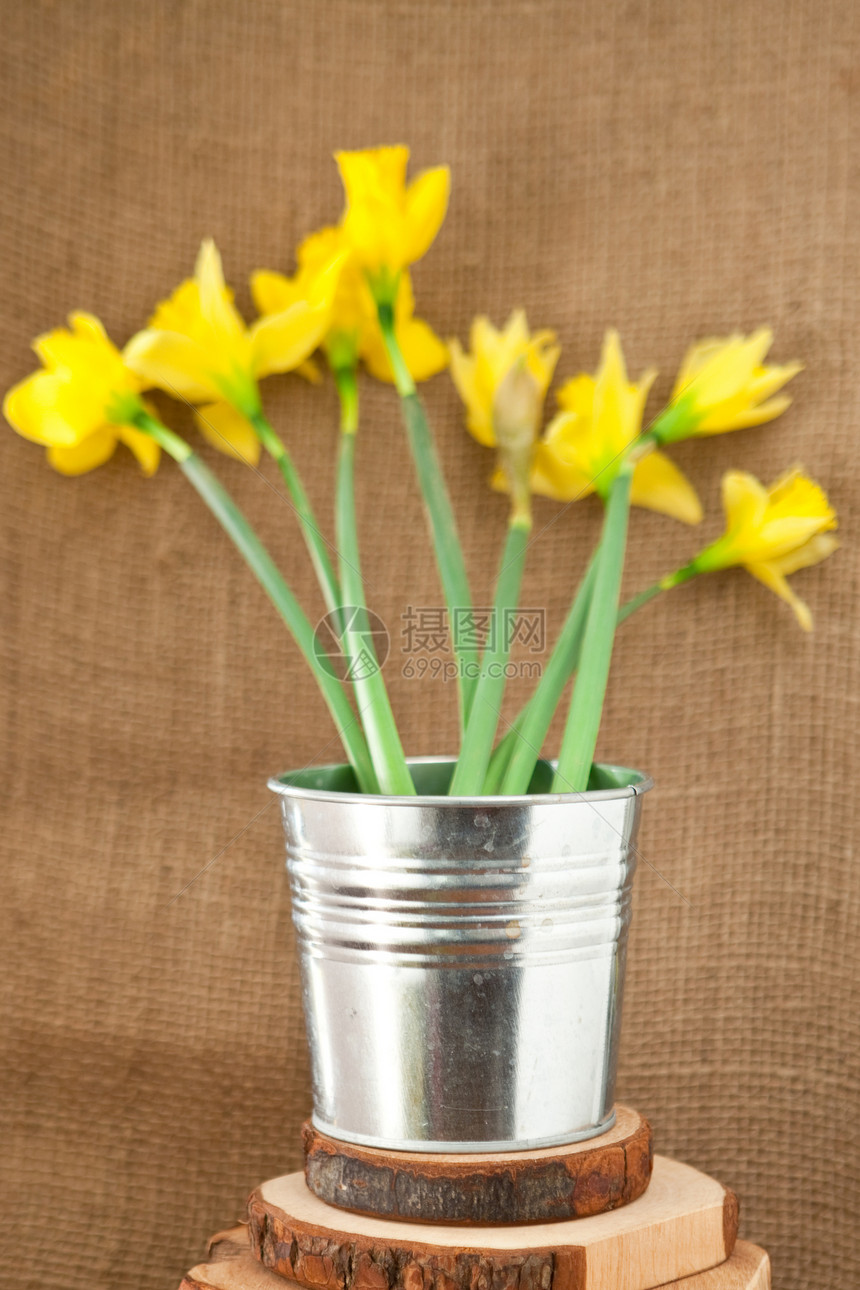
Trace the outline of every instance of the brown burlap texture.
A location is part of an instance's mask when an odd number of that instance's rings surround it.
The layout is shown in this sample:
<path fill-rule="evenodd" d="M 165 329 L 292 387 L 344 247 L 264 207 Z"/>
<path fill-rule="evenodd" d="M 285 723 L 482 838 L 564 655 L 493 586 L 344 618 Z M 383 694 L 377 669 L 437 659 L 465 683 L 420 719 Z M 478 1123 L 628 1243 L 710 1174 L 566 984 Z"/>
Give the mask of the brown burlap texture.
<path fill-rule="evenodd" d="M 776 358 L 805 360 L 790 414 L 769 427 L 681 448 L 675 455 L 699 485 L 717 532 L 719 472 L 731 463 L 770 477 L 799 460 L 827 485 L 841 516 L 845 548 L 825 566 L 797 579 L 817 615 L 815 636 L 804 637 L 785 606 L 741 572 L 683 589 L 624 628 L 617 654 L 600 752 L 653 772 L 659 788 L 646 803 L 619 1092 L 652 1119 L 659 1148 L 714 1173 L 742 1196 L 744 1234 L 770 1247 L 782 1290 L 857 1284 L 858 900 L 855 731 L 860 637 L 856 617 L 857 280 L 856 155 L 858 12 L 852 0 L 654 3 L 554 0 L 111 3 L 107 0 L 20 4 L 2 4 L 2 386 L 30 370 L 29 338 L 77 306 L 94 310 L 123 341 L 191 267 L 200 237 L 215 236 L 245 309 L 250 269 L 289 266 L 296 239 L 340 209 L 332 149 L 408 140 L 417 164 L 451 163 L 451 212 L 436 246 L 414 273 L 421 311 L 443 335 L 463 333 L 476 310 L 500 320 L 517 303 L 564 340 L 561 375 L 595 364 L 604 325 L 620 327 L 633 373 L 658 363 L 660 396 L 692 336 L 772 322 Z M 212 1231 L 238 1217 L 254 1183 L 300 1164 L 298 1125 L 308 1109 L 307 1069 L 278 816 L 264 785 L 268 773 L 336 753 L 324 711 L 280 625 L 221 534 L 170 463 L 146 482 L 123 450 L 106 469 L 72 482 L 51 473 L 38 449 L 2 435 L 4 682 L 3 1078 L 4 1286 L 169 1289 Z M 450 749 L 456 731 L 451 686 L 400 679 L 399 618 L 405 605 L 437 605 L 438 592 L 392 392 L 367 383 L 361 454 L 361 521 L 372 600 L 394 634 L 390 684 L 411 752 Z M 427 388 L 481 600 L 487 593 L 505 513 L 484 486 L 490 462 L 467 435 L 447 376 Z M 541 503 L 527 596 L 556 629 L 600 517 L 591 501 L 566 511 Z M 287 377 L 267 384 L 267 399 L 328 519 L 334 440 L 334 395 Z M 276 482 L 218 457 L 215 463 L 318 612 L 294 525 Z M 627 582 L 631 591 L 678 562 L 702 539 L 675 522 L 637 512 Z"/>

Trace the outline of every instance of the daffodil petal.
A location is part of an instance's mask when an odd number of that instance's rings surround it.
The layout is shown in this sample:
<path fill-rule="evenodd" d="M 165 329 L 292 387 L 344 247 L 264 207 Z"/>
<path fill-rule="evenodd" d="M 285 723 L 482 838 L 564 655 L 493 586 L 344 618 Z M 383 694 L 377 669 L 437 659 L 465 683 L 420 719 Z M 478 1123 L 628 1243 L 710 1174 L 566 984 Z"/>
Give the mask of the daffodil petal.
<path fill-rule="evenodd" d="M 322 340 L 328 321 L 328 309 L 311 307 L 306 301 L 298 301 L 285 311 L 259 319 L 250 330 L 254 374 L 258 377 L 293 370 L 309 356 Z"/>
<path fill-rule="evenodd" d="M 472 402 L 475 396 L 474 377 L 474 359 L 465 353 L 460 342 L 456 337 L 449 342 L 449 357 L 451 378 L 463 402 L 468 405 Z"/>
<path fill-rule="evenodd" d="M 36 337 L 33 341 L 31 347 L 48 372 L 53 372 L 67 363 L 70 352 L 75 345 L 75 338 L 66 327 L 58 327 Z"/>
<path fill-rule="evenodd" d="M 491 399 L 485 398 L 478 384 L 476 358 L 465 354 L 458 340 L 454 339 L 449 344 L 449 358 L 451 375 L 459 394 L 465 405 L 467 428 L 474 438 L 485 447 L 495 446 L 495 437 L 492 426 L 491 415 Z M 472 327 L 473 348 L 476 333 L 475 328 L 479 320 Z"/>
<path fill-rule="evenodd" d="M 200 432 L 209 443 L 219 451 L 250 466 L 257 466 L 261 453 L 261 444 L 248 420 L 226 402 L 219 401 L 196 409 L 195 418 Z"/>
<path fill-rule="evenodd" d="M 773 334 L 770 328 L 764 327 L 759 329 L 746 339 L 738 338 L 727 343 L 708 363 L 696 377 L 695 385 L 697 402 L 702 406 L 715 405 L 732 397 L 738 390 L 748 387 L 754 372 L 772 343 Z"/>
<path fill-rule="evenodd" d="M 160 445 L 149 435 L 131 426 L 124 425 L 114 427 L 114 432 L 119 440 L 131 450 L 138 462 L 144 475 L 150 477 L 155 473 L 159 465 L 161 450 Z"/>
<path fill-rule="evenodd" d="M 318 365 L 312 357 L 299 364 L 295 370 L 297 374 L 305 379 L 312 384 L 317 385 L 322 382 L 322 374 Z"/>
<path fill-rule="evenodd" d="M 529 331 L 526 313 L 523 308 L 517 308 L 512 311 L 500 335 L 510 350 L 515 354 L 529 343 Z M 509 360 L 507 353 L 503 364 L 507 367 Z"/>
<path fill-rule="evenodd" d="M 820 517 L 798 515 L 768 520 L 761 528 L 758 538 L 751 536 L 747 544 L 750 559 L 775 559 L 784 557 L 806 543 L 825 527 L 833 527 L 823 523 Z"/>
<path fill-rule="evenodd" d="M 568 379 L 557 391 L 556 398 L 559 405 L 563 410 L 579 416 L 589 415 L 593 404 L 595 381 L 594 377 L 586 373 L 581 373 Z"/>
<path fill-rule="evenodd" d="M 10 425 L 24 438 L 43 445 L 56 444 L 70 446 L 80 442 L 81 432 L 60 409 L 63 393 L 63 380 L 52 372 L 39 371 L 29 376 L 8 391 L 3 402 L 3 412 Z"/>
<path fill-rule="evenodd" d="M 763 366 L 756 370 L 750 383 L 750 393 L 755 402 L 759 403 L 768 399 L 804 369 L 804 365 L 796 360 L 787 364 Z"/>
<path fill-rule="evenodd" d="M 76 310 L 71 313 L 68 320 L 71 328 L 78 336 L 88 339 L 98 344 L 106 342 L 112 346 L 104 326 L 98 317 L 88 311 Z"/>
<path fill-rule="evenodd" d="M 767 490 L 754 476 L 746 472 L 736 471 L 729 471 L 724 474 L 722 482 L 722 499 L 727 521 L 727 530 L 732 531 L 754 525 L 764 518 L 768 497 Z"/>
<path fill-rule="evenodd" d="M 610 461 L 618 456 L 635 438 L 640 428 L 635 402 L 632 398 L 618 332 L 610 328 L 606 333 L 599 367 L 594 386 L 592 417 L 593 426 L 592 433 L 601 446 L 602 455 Z"/>
<path fill-rule="evenodd" d="M 408 369 L 416 382 L 427 380 L 445 368 L 449 361 L 449 349 L 423 320 L 412 318 L 396 327 L 397 340 Z M 379 334 L 368 334 L 362 347 L 362 356 L 369 371 L 377 379 L 392 383 L 393 375 L 384 344 Z"/>
<path fill-rule="evenodd" d="M 797 549 L 769 562 L 775 568 L 783 575 L 790 575 L 800 570 L 817 564 L 827 558 L 839 548 L 839 541 L 830 534 L 817 534 Z"/>
<path fill-rule="evenodd" d="M 730 338 L 722 338 L 710 337 L 694 342 L 688 347 L 682 359 L 672 392 L 671 401 L 674 402 L 686 392 L 694 377 L 717 352 L 728 342 L 739 338 L 737 336 Z"/>
<path fill-rule="evenodd" d="M 579 500 L 595 491 L 595 481 L 574 462 L 566 462 L 545 443 L 539 443 L 536 447 L 531 479 L 532 490 L 536 493 L 560 501 L 572 501 Z"/>
<path fill-rule="evenodd" d="M 698 424 L 697 435 L 710 436 L 740 429 L 754 427 L 765 423 L 782 414 L 790 405 L 792 401 L 791 396 L 779 395 L 756 406 L 747 407 L 737 413 L 721 415 L 719 409 L 703 418 Z"/>
<path fill-rule="evenodd" d="M 257 311 L 264 315 L 282 312 L 302 298 L 300 287 L 294 280 L 279 272 L 268 270 L 257 270 L 251 275 L 250 284 L 252 298 Z"/>
<path fill-rule="evenodd" d="M 813 627 L 812 615 L 806 603 L 800 599 L 792 589 L 783 573 L 771 564 L 765 562 L 756 564 L 748 564 L 744 566 L 752 576 L 761 582 L 791 606 L 800 625 L 807 632 L 811 631 Z"/>
<path fill-rule="evenodd" d="M 448 348 L 425 321 L 413 317 L 398 329 L 398 339 L 407 365 L 414 380 L 423 381 L 443 370 L 448 365 Z"/>
<path fill-rule="evenodd" d="M 217 334 L 229 337 L 239 337 L 244 335 L 245 327 L 242 319 L 232 302 L 232 294 L 226 286 L 220 254 L 213 240 L 209 238 L 202 243 L 195 268 L 195 276 L 200 294 L 200 308 L 204 319 Z"/>
<path fill-rule="evenodd" d="M 348 202 L 354 204 L 374 195 L 377 189 L 395 191 L 404 184 L 410 149 L 404 145 L 392 145 L 374 149 L 351 151 L 339 151 L 334 154 Z"/>
<path fill-rule="evenodd" d="M 528 368 L 535 380 L 540 391 L 542 400 L 544 399 L 552 379 L 561 351 L 561 346 L 549 343 L 555 339 L 555 333 L 548 331 L 536 334 L 529 345 L 526 352 L 526 361 Z"/>
<path fill-rule="evenodd" d="M 413 316 L 415 305 L 414 290 L 409 270 L 405 268 L 401 271 L 395 303 L 395 323 L 407 322 Z"/>
<path fill-rule="evenodd" d="M 698 524 L 703 516 L 701 503 L 692 484 L 671 459 L 655 450 L 639 461 L 634 468 L 631 489 L 631 503 L 669 516 L 691 525 Z"/>
<path fill-rule="evenodd" d="M 153 329 L 146 329 L 133 336 L 123 352 L 123 359 L 130 368 L 152 384 L 181 399 L 196 403 L 219 397 L 220 391 L 211 371 L 211 357 L 204 348 L 189 337 L 178 333 Z"/>
<path fill-rule="evenodd" d="M 97 468 L 111 458 L 116 448 L 117 438 L 114 428 L 105 427 L 94 432 L 73 446 L 53 444 L 49 447 L 47 453 L 50 464 L 59 472 L 68 476 L 76 476 Z"/>
<path fill-rule="evenodd" d="M 406 189 L 406 212 L 408 228 L 408 262 L 414 262 L 424 255 L 434 240 L 445 217 L 450 191 L 450 171 L 446 165 L 422 172 Z"/>
<path fill-rule="evenodd" d="M 159 302 L 156 306 L 148 324 L 149 330 L 175 332 L 194 337 L 200 330 L 201 314 L 199 285 L 195 279 L 190 278 L 181 282 L 169 297 Z"/>
<path fill-rule="evenodd" d="M 837 528 L 836 515 L 823 489 L 813 480 L 804 474 L 801 468 L 797 467 L 785 473 L 772 484 L 769 490 L 769 518 L 782 518 L 796 516 L 813 517 L 820 521 L 822 529 Z"/>
<path fill-rule="evenodd" d="M 81 349 L 81 341 L 89 342 L 103 353 L 106 348 L 109 352 L 114 349 L 100 320 L 93 315 L 82 311 L 75 311 L 69 317 L 69 328 L 57 328 L 36 338 L 31 346 L 48 371 L 63 367 L 75 368 Z"/>

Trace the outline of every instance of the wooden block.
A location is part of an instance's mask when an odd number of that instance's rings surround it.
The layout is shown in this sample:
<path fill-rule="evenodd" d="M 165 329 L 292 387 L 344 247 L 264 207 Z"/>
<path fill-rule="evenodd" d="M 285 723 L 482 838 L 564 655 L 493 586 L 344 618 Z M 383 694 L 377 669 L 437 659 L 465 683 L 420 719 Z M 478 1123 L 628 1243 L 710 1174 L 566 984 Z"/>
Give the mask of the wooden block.
<path fill-rule="evenodd" d="M 678 1287 L 678 1290 L 771 1290 L 770 1260 L 766 1252 L 756 1245 L 743 1241 L 737 1241 L 732 1255 L 725 1263 L 713 1269 L 670 1284 Z"/>
<path fill-rule="evenodd" d="M 296 1284 L 263 1267 L 252 1253 L 248 1243 L 247 1227 L 238 1227 L 222 1234 L 211 1241 L 207 1262 L 192 1269 L 183 1280 L 179 1290 L 287 1290 Z M 683 1280 L 668 1283 L 660 1290 L 669 1290 L 673 1286 L 679 1290 L 770 1290 L 771 1283 L 768 1257 L 764 1250 L 747 1242 L 738 1241 L 730 1258 L 721 1265 Z"/>
<path fill-rule="evenodd" d="M 737 1203 L 733 1194 L 716 1181 L 686 1165 L 657 1156 L 649 1189 L 633 1204 L 603 1214 L 558 1223 L 480 1228 L 409 1223 L 336 1211 L 312 1195 L 301 1172 L 268 1181 L 250 1195 L 248 1211 L 251 1246 L 264 1266 L 313 1290 L 452 1290 L 628 1290 L 649 1290 L 722 1264 L 733 1252 L 737 1231 Z"/>
<path fill-rule="evenodd" d="M 319 1132 L 308 1123 L 303 1126 L 306 1182 L 311 1191 L 324 1202 L 348 1211 L 406 1221 L 485 1225 L 543 1222 L 590 1216 L 623 1206 L 640 1197 L 649 1184 L 653 1160 L 652 1137 L 649 1124 L 637 1111 L 619 1105 L 614 1126 L 600 1136 L 580 1143 L 531 1151 L 477 1154 L 439 1154 L 390 1151 L 350 1144 Z"/>

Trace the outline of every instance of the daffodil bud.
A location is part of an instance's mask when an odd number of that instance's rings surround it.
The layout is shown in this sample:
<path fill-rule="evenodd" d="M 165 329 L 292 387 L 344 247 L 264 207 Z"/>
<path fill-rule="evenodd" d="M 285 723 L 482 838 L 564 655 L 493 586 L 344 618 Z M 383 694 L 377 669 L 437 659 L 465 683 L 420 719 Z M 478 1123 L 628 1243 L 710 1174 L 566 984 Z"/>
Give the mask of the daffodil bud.
<path fill-rule="evenodd" d="M 531 476 L 534 448 L 539 433 L 544 395 L 540 385 L 523 358 L 512 365 L 497 387 L 493 401 L 492 422 L 501 466 L 507 478 L 513 500 L 514 516 L 525 522 L 530 518 Z"/>

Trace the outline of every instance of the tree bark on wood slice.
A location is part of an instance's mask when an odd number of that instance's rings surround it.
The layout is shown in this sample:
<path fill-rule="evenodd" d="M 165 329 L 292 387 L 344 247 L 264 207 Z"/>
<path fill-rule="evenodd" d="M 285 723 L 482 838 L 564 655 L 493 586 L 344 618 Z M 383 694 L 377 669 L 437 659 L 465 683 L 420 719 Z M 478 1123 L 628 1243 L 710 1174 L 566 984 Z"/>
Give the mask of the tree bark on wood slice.
<path fill-rule="evenodd" d="M 482 1228 L 409 1223 L 348 1213 L 331 1208 L 307 1189 L 302 1172 L 269 1181 L 251 1194 L 248 1211 L 251 1246 L 263 1265 L 311 1290 L 649 1290 L 715 1267 L 731 1255 L 737 1235 L 737 1203 L 731 1191 L 689 1166 L 657 1156 L 649 1189 L 636 1203 L 596 1216 L 554 1223 Z"/>
<path fill-rule="evenodd" d="M 219 1234 L 218 1244 L 211 1243 L 207 1262 L 192 1269 L 183 1280 L 178 1290 L 288 1290 L 296 1284 L 263 1267 L 254 1256 L 248 1244 L 246 1227 L 238 1227 L 231 1232 Z M 769 1259 L 765 1251 L 750 1243 L 738 1241 L 730 1258 L 718 1267 L 682 1280 L 668 1283 L 661 1290 L 771 1290 Z"/>
<path fill-rule="evenodd" d="M 408 1221 L 486 1225 L 536 1223 L 590 1216 L 625 1205 L 642 1195 L 650 1180 L 653 1159 L 652 1136 L 649 1124 L 637 1111 L 618 1106 L 614 1127 L 596 1138 L 576 1144 L 529 1151 L 477 1154 L 455 1154 L 396 1152 L 350 1144 L 322 1133 L 306 1123 L 303 1128 L 306 1182 L 313 1193 L 328 1204 L 354 1212 Z"/>

